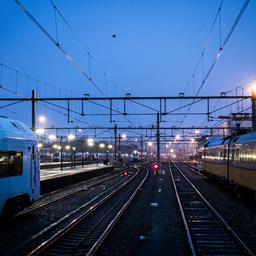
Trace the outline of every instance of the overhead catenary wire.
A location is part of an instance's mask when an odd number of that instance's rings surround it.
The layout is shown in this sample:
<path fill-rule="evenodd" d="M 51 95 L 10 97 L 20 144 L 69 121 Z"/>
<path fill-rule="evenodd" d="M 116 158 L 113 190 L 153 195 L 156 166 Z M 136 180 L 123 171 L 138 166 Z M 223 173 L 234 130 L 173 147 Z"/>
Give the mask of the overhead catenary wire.
<path fill-rule="evenodd" d="M 237 16 L 232 25 L 229 31 L 220 47 L 217 52 L 215 58 L 211 64 L 198 89 L 195 96 L 198 96 L 206 82 L 211 73 L 217 62 L 220 58 L 226 45 L 240 20 L 249 3 L 250 0 L 245 0 L 245 1 Z M 186 113 L 180 123 L 182 125 L 187 115 Z M 188 107 L 187 113 L 191 110 L 192 104 Z M 222 8 L 218 9 L 221 10 L 221 9 Z M 223 0 L 221 3 L 222 4 Z M 219 14 L 219 11 L 218 12 Z"/>
<path fill-rule="evenodd" d="M 94 86 L 101 94 L 105 95 L 101 88 L 98 86 L 94 80 L 90 78 L 90 77 L 83 69 L 75 60 L 52 36 L 36 19 L 26 8 L 19 0 L 14 0 L 16 3 L 22 10 L 36 25 L 48 38 L 60 51 L 68 61 L 72 63 L 75 68 Z"/>
<path fill-rule="evenodd" d="M 93 60 L 95 64 L 99 67 L 104 76 L 105 89 L 105 93 L 103 93 L 107 98 L 108 93 L 107 86 L 108 86 L 107 81 L 107 73 L 103 67 L 95 60 L 92 55 L 88 48 L 87 48 L 83 42 L 67 20 L 62 13 L 57 7 L 53 1 L 51 0 L 50 1 L 50 2 L 63 21 L 74 36 L 82 48 L 86 53 L 88 58 L 88 64 L 89 76 L 89 80 L 92 81 L 91 68 L 91 60 Z M 125 92 L 125 90 L 119 86 L 118 87 L 116 83 L 108 74 L 108 77 L 111 83 L 116 87 L 117 87 L 124 92 Z M 130 123 L 133 124 L 132 120 L 131 122 L 125 115 L 125 119 Z"/>

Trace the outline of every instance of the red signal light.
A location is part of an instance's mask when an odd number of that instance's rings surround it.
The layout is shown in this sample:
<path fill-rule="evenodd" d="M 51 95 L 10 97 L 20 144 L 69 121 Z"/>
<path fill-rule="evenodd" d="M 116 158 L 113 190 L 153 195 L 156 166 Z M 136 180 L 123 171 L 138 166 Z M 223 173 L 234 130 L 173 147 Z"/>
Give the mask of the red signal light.
<path fill-rule="evenodd" d="M 154 163 L 153 166 L 154 169 L 157 170 L 159 169 L 159 167 L 158 163 Z"/>
<path fill-rule="evenodd" d="M 127 170 L 126 172 L 125 170 L 124 175 L 127 176 L 128 174 Z"/>

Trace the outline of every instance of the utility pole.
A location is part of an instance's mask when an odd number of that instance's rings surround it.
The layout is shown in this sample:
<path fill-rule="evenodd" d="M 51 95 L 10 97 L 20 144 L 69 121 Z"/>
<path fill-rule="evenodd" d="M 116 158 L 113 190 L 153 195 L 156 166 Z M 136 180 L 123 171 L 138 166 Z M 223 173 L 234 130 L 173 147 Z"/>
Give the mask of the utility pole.
<path fill-rule="evenodd" d="M 143 162 L 143 138 L 141 135 L 141 142 L 140 140 L 141 144 L 140 147 L 141 145 L 141 165 Z"/>
<path fill-rule="evenodd" d="M 60 155 L 61 153 L 60 157 L 61 165 L 60 166 L 62 171 L 63 169 L 63 148 L 62 141 L 63 137 L 61 135 L 60 140 L 60 151 L 61 149 Z"/>
<path fill-rule="evenodd" d="M 156 136 L 157 142 L 157 161 L 160 167 L 160 115 L 161 114 L 157 113 L 157 132 Z"/>
<path fill-rule="evenodd" d="M 251 103 L 252 101 L 252 125 L 253 131 L 256 131 L 256 91 L 254 88 L 252 91 Z"/>
<path fill-rule="evenodd" d="M 118 147 L 119 155 L 121 155 L 121 135 L 119 132 L 118 141 Z"/>
<path fill-rule="evenodd" d="M 36 91 L 34 90 L 32 90 L 32 96 L 31 100 L 32 104 L 32 113 L 31 111 L 32 115 L 32 131 L 35 131 L 36 123 L 35 110 L 36 104 L 35 100 L 36 96 Z"/>
<path fill-rule="evenodd" d="M 115 123 L 114 132 L 114 138 L 115 136 L 114 141 L 114 155 L 115 165 L 116 167 L 117 161 L 117 126 Z"/>

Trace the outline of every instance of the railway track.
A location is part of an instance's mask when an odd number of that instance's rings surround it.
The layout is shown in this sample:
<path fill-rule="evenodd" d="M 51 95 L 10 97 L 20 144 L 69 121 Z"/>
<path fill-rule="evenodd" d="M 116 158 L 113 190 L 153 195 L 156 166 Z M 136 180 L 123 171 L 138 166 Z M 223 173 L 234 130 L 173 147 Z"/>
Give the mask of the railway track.
<path fill-rule="evenodd" d="M 171 168 L 171 164 L 169 167 L 177 199 L 187 236 L 190 249 L 192 255 L 254 255 L 250 250 L 229 225 L 196 188 L 182 172 L 180 168 L 174 163 Z"/>
<path fill-rule="evenodd" d="M 194 167 L 187 163 L 183 162 L 178 162 L 178 164 L 190 170 L 191 171 L 192 171 L 197 174 L 201 176 L 202 178 L 207 179 L 207 177 L 201 173 L 199 169 Z"/>
<path fill-rule="evenodd" d="M 98 195 L 58 221 L 52 224 L 29 239 L 25 241 L 17 248 L 7 255 L 75 255 L 91 255 L 95 252 L 129 204 L 132 200 L 144 182 L 149 172 L 144 169 L 142 171 L 138 172 L 122 184 L 107 190 Z"/>
<path fill-rule="evenodd" d="M 120 172 L 116 173 L 118 174 L 112 175 L 114 174 L 109 174 L 103 175 L 100 177 L 96 177 L 92 179 L 85 181 L 79 183 L 68 187 L 69 188 L 65 188 L 57 190 L 45 195 L 41 196 L 40 199 L 35 202 L 30 206 L 21 211 L 15 216 L 16 218 L 17 219 L 25 217 L 36 212 L 53 204 L 54 203 L 62 201 L 75 195 L 83 191 L 88 190 L 92 187 L 99 185 L 105 182 L 110 180 L 119 175 L 120 175 Z M 134 168 L 129 168 L 125 170 L 128 171 Z"/>

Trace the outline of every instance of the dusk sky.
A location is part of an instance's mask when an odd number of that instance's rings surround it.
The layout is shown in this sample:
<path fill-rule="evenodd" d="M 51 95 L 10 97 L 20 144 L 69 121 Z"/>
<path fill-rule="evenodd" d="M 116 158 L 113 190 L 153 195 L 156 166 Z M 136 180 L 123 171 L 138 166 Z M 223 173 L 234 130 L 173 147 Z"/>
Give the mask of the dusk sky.
<path fill-rule="evenodd" d="M 85 1 L 55 0 L 53 1 L 77 34 L 92 56 L 90 63 L 91 76 L 106 96 L 124 96 L 126 92 L 136 96 L 176 96 L 186 88 L 209 34 L 210 29 L 221 2 L 220 0 L 154 1 Z M 88 92 L 91 96 L 103 96 L 64 56 L 58 49 L 28 17 L 14 1 L 2 0 L 0 11 L 0 28 L 1 32 L 0 49 L 0 62 L 14 68 L 39 80 L 37 88 L 39 96 L 80 96 Z M 225 47 L 221 56 L 202 89 L 199 95 L 220 95 L 220 92 L 235 89 L 239 84 L 243 86 L 256 79 L 256 53 L 255 49 L 256 35 L 256 0 L 251 0 Z M 89 75 L 88 54 L 81 47 L 78 42 L 57 14 L 58 42 L 75 60 Z M 21 0 L 25 7 L 50 34 L 56 39 L 54 10 L 50 1 L 42 0 L 35 1 Z M 32 87 L 36 87 L 35 82 L 19 75 L 3 66 L 1 74 L 1 84 L 22 95 L 30 94 Z M 245 1 L 241 0 L 224 0 L 221 11 L 221 42 L 223 42 Z M 218 20 L 215 26 L 205 53 L 203 67 L 206 72 L 213 61 L 220 46 L 220 25 Z M 21 119 L 30 126 L 30 108 L 28 102 L 17 106 L 0 109 L 0 114 L 17 119 Z M 47 115 L 47 126 L 67 126 L 67 118 L 39 105 L 36 113 Z M 194 95 L 202 82 L 202 64 L 196 72 L 194 83 L 185 91 L 185 95 Z M 109 121 L 109 117 L 83 117 L 76 116 L 92 125 L 100 125 L 113 126 Z M 128 117 L 134 125 L 148 125 L 156 122 L 154 117 Z M 192 117 L 186 118 L 183 126 L 202 124 L 207 125 L 204 117 Z M 183 117 L 171 116 L 164 119 L 172 125 Z M 120 126 L 131 125 L 127 120 L 121 117 L 115 117 Z M 100 113 L 106 111 L 92 106 L 87 106 L 92 113 Z M 12 93 L 0 89 L 1 97 L 14 97 Z M 130 104 L 128 110 L 136 112 L 139 108 L 134 104 Z M 76 125 L 87 126 L 74 120 L 72 126 Z M 226 114 L 234 109 L 228 109 L 218 114 Z M 79 111 L 79 105 L 73 104 L 74 109 Z M 106 83 L 104 73 L 99 67 L 103 68 L 106 73 Z M 244 89 L 244 94 L 250 94 L 249 90 Z M 199 105 L 191 110 L 203 108 Z M 170 108 L 174 108 L 178 106 L 178 102 Z M 25 122 L 24 117 L 29 117 Z"/>

